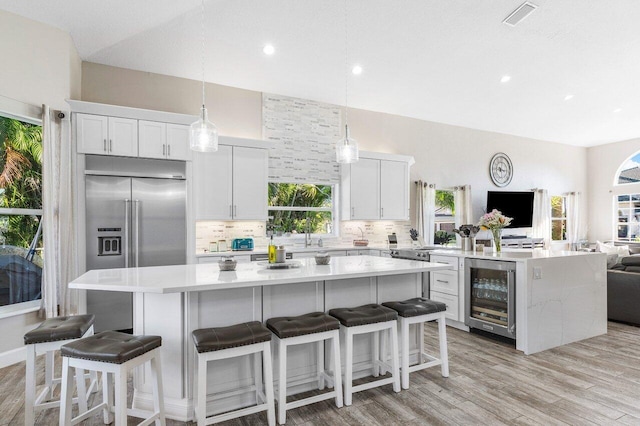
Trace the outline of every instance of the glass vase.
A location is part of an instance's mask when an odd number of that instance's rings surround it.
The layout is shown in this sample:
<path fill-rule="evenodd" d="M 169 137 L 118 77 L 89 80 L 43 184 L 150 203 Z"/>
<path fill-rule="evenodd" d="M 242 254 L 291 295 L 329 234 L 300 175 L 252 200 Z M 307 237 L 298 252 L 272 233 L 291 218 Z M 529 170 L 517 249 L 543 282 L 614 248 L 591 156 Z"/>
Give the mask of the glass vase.
<path fill-rule="evenodd" d="M 492 232 L 494 243 L 495 252 L 497 253 L 501 253 L 501 240 L 502 228 L 496 228 L 498 229 L 493 229 Z"/>

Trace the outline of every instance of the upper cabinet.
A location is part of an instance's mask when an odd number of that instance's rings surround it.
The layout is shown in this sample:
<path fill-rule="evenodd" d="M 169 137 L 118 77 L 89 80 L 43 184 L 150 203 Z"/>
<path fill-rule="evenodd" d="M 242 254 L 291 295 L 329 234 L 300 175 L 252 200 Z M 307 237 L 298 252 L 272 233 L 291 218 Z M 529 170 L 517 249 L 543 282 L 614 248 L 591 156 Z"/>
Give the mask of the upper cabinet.
<path fill-rule="evenodd" d="M 189 144 L 189 124 L 195 121 L 196 117 L 188 115 L 110 105 L 80 101 L 68 100 L 73 112 L 72 119 L 75 123 L 77 147 L 77 152 L 83 154 L 90 154 L 188 161 L 192 159 Z"/>
<path fill-rule="evenodd" d="M 218 151 L 213 153 L 193 153 L 193 180 L 195 220 L 267 220 L 267 205 L 268 149 L 264 147 L 258 147 L 235 145 L 231 146 L 221 144 Z M 223 137 L 220 142 L 225 142 Z"/>
<path fill-rule="evenodd" d="M 341 200 L 342 210 L 342 220 L 409 220 L 409 168 L 413 161 L 413 157 L 386 154 L 362 152 L 358 162 L 342 166 L 341 170 L 342 194 Z"/>
<path fill-rule="evenodd" d="M 185 160 L 189 160 L 189 126 L 150 121 L 140 120 L 138 124 L 139 134 L 138 142 L 139 146 L 139 156 L 146 158 Z"/>
<path fill-rule="evenodd" d="M 120 156 L 138 156 L 138 121 L 133 119 L 114 117 L 109 117 L 86 114 L 76 114 L 78 142 L 78 153 L 109 155 Z"/>

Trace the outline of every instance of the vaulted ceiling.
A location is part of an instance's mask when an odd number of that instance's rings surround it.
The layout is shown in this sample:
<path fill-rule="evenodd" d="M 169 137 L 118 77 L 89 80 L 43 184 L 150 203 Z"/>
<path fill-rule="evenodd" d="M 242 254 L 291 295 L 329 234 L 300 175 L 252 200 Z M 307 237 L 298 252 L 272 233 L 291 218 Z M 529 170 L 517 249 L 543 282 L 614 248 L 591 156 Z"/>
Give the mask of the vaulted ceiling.
<path fill-rule="evenodd" d="M 348 83 L 348 106 L 485 130 L 583 146 L 588 146 L 640 137 L 640 29 L 640 2 L 633 0 L 531 0 L 539 7 L 514 28 L 501 23 L 524 0 L 347 0 L 348 59 L 345 63 L 344 0 L 206 0 L 206 44 L 205 79 L 209 82 L 345 105 L 345 79 Z M 0 8 L 69 31 L 83 60 L 115 66 L 194 79 L 201 79 L 200 0 L 0 0 Z M 269 57 L 261 49 L 270 42 L 276 51 Z M 350 71 L 354 64 L 362 65 L 362 75 L 353 75 Z M 500 82 L 505 74 L 511 77 L 508 82 Z"/>

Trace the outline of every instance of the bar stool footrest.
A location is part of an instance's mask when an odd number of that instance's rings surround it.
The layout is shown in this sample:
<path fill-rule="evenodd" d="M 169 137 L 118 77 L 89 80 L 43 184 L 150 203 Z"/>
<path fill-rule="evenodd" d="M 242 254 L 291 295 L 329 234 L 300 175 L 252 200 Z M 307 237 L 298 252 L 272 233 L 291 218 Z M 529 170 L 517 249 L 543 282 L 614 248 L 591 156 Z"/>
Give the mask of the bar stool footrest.
<path fill-rule="evenodd" d="M 205 424 L 208 425 L 215 423 L 218 423 L 253 414 L 265 411 L 269 408 L 267 403 L 252 406 L 237 410 L 226 413 L 210 416 L 205 418 Z"/>

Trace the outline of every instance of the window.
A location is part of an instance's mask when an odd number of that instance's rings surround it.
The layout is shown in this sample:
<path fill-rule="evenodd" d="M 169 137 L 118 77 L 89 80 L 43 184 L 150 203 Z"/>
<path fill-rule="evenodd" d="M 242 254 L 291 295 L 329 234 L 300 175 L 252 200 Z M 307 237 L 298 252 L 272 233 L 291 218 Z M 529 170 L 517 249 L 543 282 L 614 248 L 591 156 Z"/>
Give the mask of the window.
<path fill-rule="evenodd" d="M 450 190 L 436 190 L 436 202 L 434 238 L 434 244 L 446 244 L 455 240 L 455 235 L 453 231 L 455 227 L 455 216 L 454 193 Z"/>
<path fill-rule="evenodd" d="M 629 158 L 620 166 L 615 183 L 620 184 L 625 184 L 636 183 L 640 182 L 640 152 L 635 154 Z"/>
<path fill-rule="evenodd" d="M 268 209 L 269 221 L 267 225 L 267 231 L 274 231 L 277 235 L 286 233 L 299 234 L 304 233 L 308 230 L 314 234 L 332 234 L 334 229 L 334 204 L 333 200 L 334 188 L 330 185 L 279 183 L 269 183 L 268 190 Z"/>
<path fill-rule="evenodd" d="M 616 196 L 616 220 L 617 230 L 615 239 L 619 241 L 640 241 L 640 194 L 636 193 L 634 194 L 625 194 Z"/>
<path fill-rule="evenodd" d="M 0 115 L 0 301 L 0 306 L 8 305 L 40 299 L 41 295 L 42 259 L 41 255 L 42 246 L 41 229 L 42 207 L 42 129 L 40 125 L 26 122 Z"/>
<path fill-rule="evenodd" d="M 566 201 L 564 196 L 551 196 L 551 231 L 552 241 L 562 241 L 566 240 L 567 219 L 566 218 Z"/>

